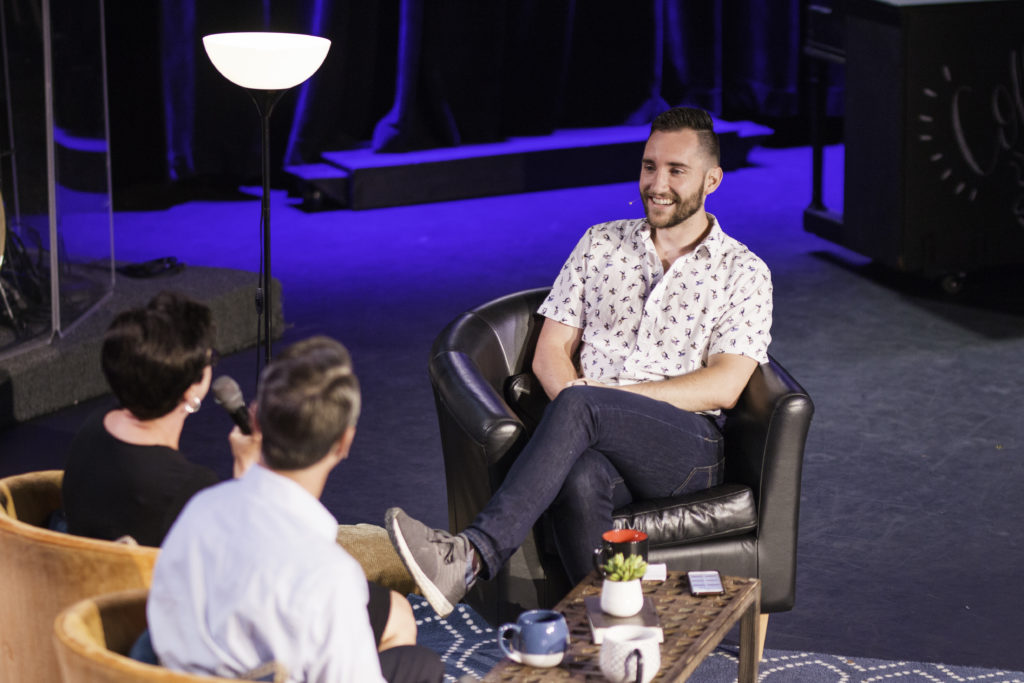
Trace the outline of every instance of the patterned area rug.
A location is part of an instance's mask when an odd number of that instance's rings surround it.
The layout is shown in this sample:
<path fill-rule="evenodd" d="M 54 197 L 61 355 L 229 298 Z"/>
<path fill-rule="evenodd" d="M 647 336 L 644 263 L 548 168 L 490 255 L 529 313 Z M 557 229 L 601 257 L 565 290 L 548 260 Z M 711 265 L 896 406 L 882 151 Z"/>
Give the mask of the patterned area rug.
<path fill-rule="evenodd" d="M 848 657 L 840 655 L 766 650 L 759 668 L 759 680 L 771 683 L 873 683 L 894 680 L 904 683 L 1024 683 L 1024 673 L 1008 671 L 905 661 L 893 661 Z M 496 632 L 468 605 L 462 604 L 446 619 L 439 619 L 422 597 L 409 595 L 419 629 L 419 642 L 441 654 L 446 667 L 445 683 L 480 679 L 502 659 L 496 640 Z M 727 647 L 721 647 L 711 654 L 690 679 L 704 683 L 733 683 L 736 679 L 738 662 L 736 652 Z"/>
<path fill-rule="evenodd" d="M 432 649 L 440 654 L 446 669 L 445 683 L 459 681 L 461 677 L 470 676 L 470 680 L 480 679 L 504 657 L 497 644 L 495 630 L 468 605 L 461 603 L 457 605 L 456 610 L 444 619 L 439 618 L 423 597 L 411 594 L 407 596 L 412 606 L 418 629 L 418 643 Z"/>

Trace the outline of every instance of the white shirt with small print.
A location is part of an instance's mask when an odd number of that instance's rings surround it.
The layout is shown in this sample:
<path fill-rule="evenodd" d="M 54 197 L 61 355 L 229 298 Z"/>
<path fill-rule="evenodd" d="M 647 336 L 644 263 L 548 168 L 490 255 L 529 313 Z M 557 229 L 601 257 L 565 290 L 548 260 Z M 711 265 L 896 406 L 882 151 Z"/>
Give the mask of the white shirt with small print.
<path fill-rule="evenodd" d="M 646 219 L 621 220 L 595 225 L 585 233 L 562 268 L 549 295 L 539 309 L 540 315 L 583 330 L 579 353 L 582 376 L 610 385 L 625 385 L 682 375 L 707 366 L 709 356 L 722 353 L 742 355 L 766 363 L 772 317 L 772 284 L 769 270 L 763 261 L 741 243 L 725 234 L 714 216 L 708 213 L 712 228 L 692 252 L 680 257 L 664 272 Z"/>

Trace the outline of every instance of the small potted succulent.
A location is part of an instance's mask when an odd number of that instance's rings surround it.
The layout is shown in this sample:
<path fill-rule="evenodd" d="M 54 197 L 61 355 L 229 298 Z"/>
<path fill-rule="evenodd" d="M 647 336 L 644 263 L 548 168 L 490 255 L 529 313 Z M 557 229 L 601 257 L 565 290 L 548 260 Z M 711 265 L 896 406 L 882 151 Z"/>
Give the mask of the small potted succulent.
<path fill-rule="evenodd" d="M 641 580 L 647 569 L 647 564 L 640 555 L 625 556 L 621 553 L 616 553 L 601 567 L 604 575 L 600 604 L 602 611 L 616 617 L 628 617 L 637 614 L 643 606 L 643 597 Z"/>

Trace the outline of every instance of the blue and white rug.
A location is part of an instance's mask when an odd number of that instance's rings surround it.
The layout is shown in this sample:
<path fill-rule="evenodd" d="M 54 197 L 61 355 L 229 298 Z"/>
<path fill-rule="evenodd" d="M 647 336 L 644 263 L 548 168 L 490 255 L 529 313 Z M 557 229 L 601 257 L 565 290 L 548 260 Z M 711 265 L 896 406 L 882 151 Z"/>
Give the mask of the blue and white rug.
<path fill-rule="evenodd" d="M 773 683 L 871 683 L 893 680 L 909 683 L 959 683 L 963 682 L 996 683 L 1024 683 L 1024 673 L 909 661 L 894 661 L 848 657 L 841 655 L 773 650 L 766 650 L 758 669 L 758 680 Z M 693 681 L 732 682 L 736 680 L 738 662 L 736 654 L 720 647 L 710 655 L 692 677 Z"/>
<path fill-rule="evenodd" d="M 447 618 L 439 618 L 423 597 L 411 594 L 407 596 L 413 609 L 418 629 L 417 642 L 439 653 L 445 664 L 445 683 L 455 682 L 467 674 L 479 680 L 504 657 L 497 644 L 496 633 L 485 620 L 468 605 L 461 602 Z"/>
<path fill-rule="evenodd" d="M 759 680 L 771 683 L 879 683 L 895 679 L 902 683 L 1024 683 L 1024 673 L 1009 671 L 906 661 L 891 661 L 815 653 L 766 650 L 759 667 Z M 445 683 L 454 683 L 464 676 L 479 680 L 502 659 L 494 629 L 468 605 L 462 604 L 446 619 L 439 619 L 422 597 L 409 595 L 419 629 L 419 642 L 440 654 L 446 666 Z M 736 653 L 722 646 L 712 653 L 690 679 L 704 683 L 734 683 L 738 664 Z"/>

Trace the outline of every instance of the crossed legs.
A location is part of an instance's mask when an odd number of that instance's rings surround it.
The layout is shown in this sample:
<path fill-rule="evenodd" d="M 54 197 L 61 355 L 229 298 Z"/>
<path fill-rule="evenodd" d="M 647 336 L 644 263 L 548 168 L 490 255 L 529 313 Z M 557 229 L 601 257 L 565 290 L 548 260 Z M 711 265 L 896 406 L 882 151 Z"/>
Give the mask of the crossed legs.
<path fill-rule="evenodd" d="M 703 489 L 720 482 L 723 462 L 723 440 L 713 420 L 637 394 L 607 388 L 573 387 L 564 390 L 549 406 L 536 431 L 491 500 L 464 533 L 480 555 L 488 578 L 493 577 L 521 544 L 540 515 L 557 501 L 555 520 L 556 543 L 571 577 L 577 580 L 589 571 L 592 551 L 599 544 L 600 534 L 611 527 L 613 509 L 633 500 L 669 496 Z"/>
<path fill-rule="evenodd" d="M 430 603 L 444 616 L 465 593 L 477 572 L 474 560 L 480 558 L 479 575 L 493 578 L 520 545 L 538 519 L 556 500 L 556 539 L 564 564 L 575 579 L 589 571 L 592 549 L 598 545 L 601 533 L 611 527 L 613 510 L 635 497 L 642 499 L 668 496 L 706 488 L 720 482 L 723 462 L 722 437 L 713 420 L 640 395 L 609 388 L 580 386 L 565 389 L 547 408 L 538 428 L 485 508 L 461 535 L 430 529 L 393 507 L 385 520 L 393 544 Z"/>

